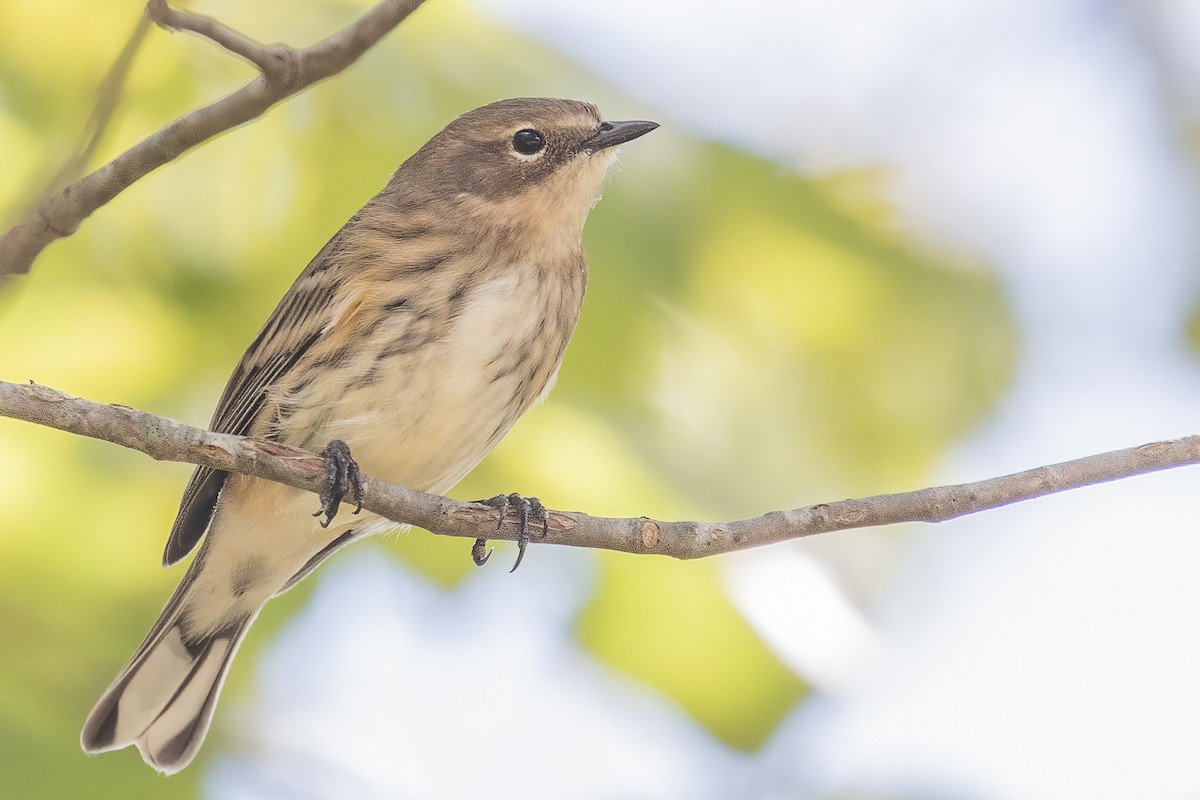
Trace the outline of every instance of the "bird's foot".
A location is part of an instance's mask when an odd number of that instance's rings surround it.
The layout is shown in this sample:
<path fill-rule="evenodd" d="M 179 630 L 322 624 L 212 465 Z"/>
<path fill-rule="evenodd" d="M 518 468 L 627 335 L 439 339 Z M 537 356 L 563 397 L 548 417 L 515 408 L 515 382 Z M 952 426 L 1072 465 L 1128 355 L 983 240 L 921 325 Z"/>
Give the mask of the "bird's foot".
<path fill-rule="evenodd" d="M 536 497 L 525 498 L 516 493 L 506 494 L 475 502 L 498 509 L 499 517 L 496 530 L 501 530 L 510 510 L 514 509 L 519 513 L 520 532 L 517 540 L 518 552 L 516 560 L 510 572 L 515 571 L 522 561 L 527 546 L 530 540 L 529 523 L 531 518 L 541 521 L 542 530 L 541 537 L 544 538 L 548 532 L 549 512 Z M 471 552 L 474 563 L 478 566 L 483 566 L 490 557 L 491 551 L 486 549 L 487 539 L 479 538 L 474 544 Z"/>
<path fill-rule="evenodd" d="M 325 460 L 326 476 L 326 484 L 320 495 L 321 507 L 313 516 L 318 517 L 325 515 L 325 520 L 321 522 L 321 527 L 328 527 L 335 516 L 346 493 L 350 492 L 356 504 L 354 514 L 360 513 L 362 506 L 362 498 L 363 492 L 359 467 L 351 455 L 349 447 L 343 440 L 332 440 L 321 454 Z"/>

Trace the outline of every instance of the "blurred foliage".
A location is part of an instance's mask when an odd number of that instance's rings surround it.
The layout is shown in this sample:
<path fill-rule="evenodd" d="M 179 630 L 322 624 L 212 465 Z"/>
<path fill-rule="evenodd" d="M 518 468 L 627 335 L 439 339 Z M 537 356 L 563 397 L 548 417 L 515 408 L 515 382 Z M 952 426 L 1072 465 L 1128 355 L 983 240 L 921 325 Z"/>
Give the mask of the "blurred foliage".
<path fill-rule="evenodd" d="M 1187 346 L 1193 355 L 1200 355 L 1200 299 L 1193 303 L 1192 308 L 1185 322 L 1184 339 Z"/>
<path fill-rule="evenodd" d="M 627 151 L 585 233 L 593 274 L 584 315 L 550 404 L 533 412 L 455 494 L 475 498 L 516 489 L 538 494 L 548 505 L 604 514 L 716 519 L 916 485 L 933 461 L 991 407 L 1008 379 L 1015 348 L 1013 328 L 995 280 L 987 273 L 922 250 L 896 229 L 868 174 L 803 178 L 730 148 L 689 138 L 665 119 L 663 129 Z M 229 370 L 295 274 L 336 228 L 382 185 L 395 165 L 456 114 L 499 97 L 542 94 L 586 97 L 619 117 L 653 116 L 537 46 L 484 24 L 470 7 L 449 0 L 426 7 L 349 71 L 139 182 L 41 257 L 31 273 L 0 296 L 0 378 L 36 382 L 204 425 Z M 155 462 L 116 447 L 0 418 L 0 796 L 193 796 L 206 760 L 170 781 L 152 774 L 132 751 L 85 759 L 76 736 L 88 708 L 141 638 L 181 572 L 159 569 L 159 554 L 189 467 Z M 602 662 L 660 690 L 731 747 L 755 748 L 804 694 L 806 685 L 773 655 L 724 596 L 717 562 L 691 565 L 604 553 L 596 596 L 580 617 L 579 642 Z M 0 4 L 0 148 L 8 178 L 0 184 L 0 212 L 13 222 L 37 186 L 67 157 L 90 109 L 91 94 L 136 21 L 141 2 Z M 251 76 L 249 69 L 198 39 L 153 31 L 147 39 L 96 164 L 185 111 L 230 91 Z M 301 15 L 280 1 L 243 5 L 224 0 L 201 9 L 258 38 L 304 45 L 343 25 L 364 4 L 310 1 Z M 417 533 L 386 544 L 389 551 L 450 590 L 471 575 L 466 544 Z M 303 588 L 271 606 L 243 651 L 228 691 L 246 691 L 254 655 L 308 594 Z M 219 713 L 213 735 L 219 744 L 229 723 Z"/>

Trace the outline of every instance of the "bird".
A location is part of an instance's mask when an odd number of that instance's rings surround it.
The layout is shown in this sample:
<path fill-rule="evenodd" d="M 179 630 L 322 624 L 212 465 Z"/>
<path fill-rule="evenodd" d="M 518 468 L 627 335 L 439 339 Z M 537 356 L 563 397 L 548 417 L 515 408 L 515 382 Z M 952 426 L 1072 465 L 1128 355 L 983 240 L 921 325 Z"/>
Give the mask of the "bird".
<path fill-rule="evenodd" d="M 323 453 L 330 478 L 315 516 L 312 494 L 259 478 L 199 466 L 186 486 L 162 559 L 170 567 L 200 547 L 148 635 L 91 710 L 80 737 L 87 754 L 136 746 L 145 762 L 162 773 L 176 773 L 193 761 L 208 731 L 226 674 L 244 636 L 266 602 L 289 589 L 346 544 L 399 525 L 370 514 L 337 514 L 340 500 L 357 488 L 357 471 L 440 495 L 452 488 L 496 445 L 522 414 L 549 394 L 581 310 L 588 274 L 582 239 L 583 224 L 599 195 L 618 146 L 654 130 L 659 124 L 643 120 L 605 121 L 590 102 L 550 98 L 517 98 L 494 102 L 458 116 L 399 166 L 383 189 L 346 222 L 301 272 L 237 364 L 218 402 L 210 428 Z M 521 510 L 523 540 L 532 501 L 514 495 L 495 498 L 502 515 L 513 500 Z M 482 539 L 472 553 L 482 564 Z"/>

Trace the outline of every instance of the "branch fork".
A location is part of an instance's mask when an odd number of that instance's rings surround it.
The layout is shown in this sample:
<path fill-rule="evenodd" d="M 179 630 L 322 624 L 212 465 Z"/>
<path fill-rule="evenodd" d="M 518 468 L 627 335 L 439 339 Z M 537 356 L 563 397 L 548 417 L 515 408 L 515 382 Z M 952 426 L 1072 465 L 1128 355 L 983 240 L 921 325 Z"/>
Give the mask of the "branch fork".
<path fill-rule="evenodd" d="M 53 241 L 71 235 L 88 216 L 145 175 L 215 136 L 260 116 L 277 103 L 345 69 L 417 9 L 424 0 L 382 0 L 343 29 L 300 51 L 283 44 L 263 45 L 213 19 L 171 7 L 165 0 L 148 0 L 146 18 L 167 29 L 191 32 L 206 38 L 257 67 L 261 75 L 228 96 L 189 112 L 146 138 L 95 171 L 75 181 L 108 120 L 117 95 L 104 89 L 120 85 L 146 26 L 140 23 L 101 88 L 87 144 L 61 171 L 20 223 L 0 237 L 0 279 L 28 272 L 37 256 Z M 61 189 L 61 184 L 75 180 Z"/>
<path fill-rule="evenodd" d="M 298 51 L 285 44 L 263 45 L 210 17 L 183 10 L 173 8 L 164 0 L 149 0 L 145 14 L 158 26 L 171 31 L 191 32 L 208 39 L 231 53 L 240 57 L 257 67 L 269 84 L 284 89 L 297 81 L 301 72 Z"/>

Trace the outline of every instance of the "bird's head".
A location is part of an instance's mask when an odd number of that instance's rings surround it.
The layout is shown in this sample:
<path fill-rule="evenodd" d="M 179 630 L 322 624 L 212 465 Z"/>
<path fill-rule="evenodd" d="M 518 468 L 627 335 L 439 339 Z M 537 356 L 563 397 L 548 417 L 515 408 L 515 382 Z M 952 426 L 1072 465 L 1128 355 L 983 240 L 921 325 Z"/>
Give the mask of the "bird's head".
<path fill-rule="evenodd" d="M 399 169 L 393 182 L 402 185 L 406 194 L 414 190 L 432 193 L 439 200 L 450 201 L 476 214 L 527 223 L 544 223 L 578 231 L 597 197 L 617 147 L 658 127 L 657 123 L 645 121 L 604 122 L 595 106 L 576 100 L 533 98 L 501 100 L 461 115 L 436 135 Z"/>

